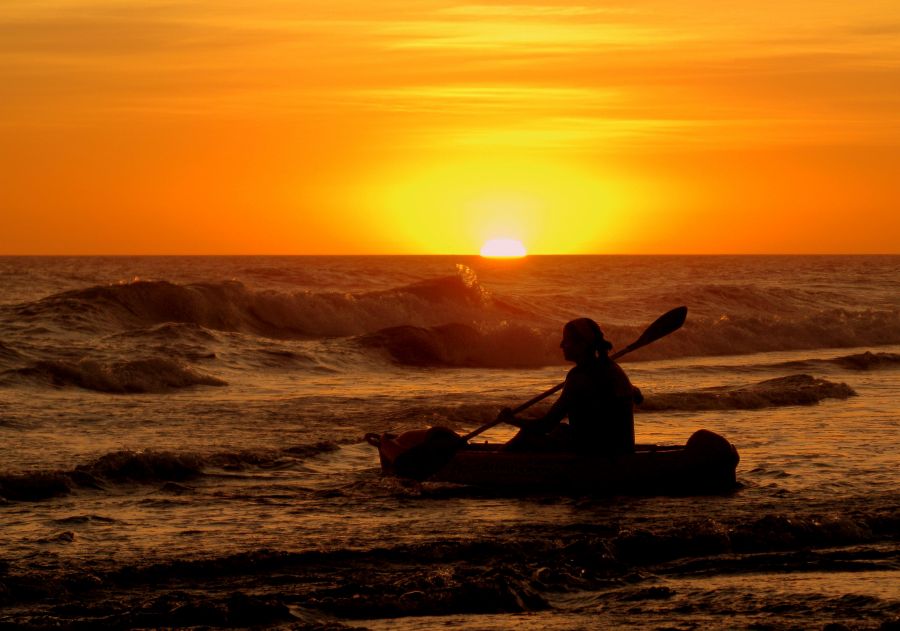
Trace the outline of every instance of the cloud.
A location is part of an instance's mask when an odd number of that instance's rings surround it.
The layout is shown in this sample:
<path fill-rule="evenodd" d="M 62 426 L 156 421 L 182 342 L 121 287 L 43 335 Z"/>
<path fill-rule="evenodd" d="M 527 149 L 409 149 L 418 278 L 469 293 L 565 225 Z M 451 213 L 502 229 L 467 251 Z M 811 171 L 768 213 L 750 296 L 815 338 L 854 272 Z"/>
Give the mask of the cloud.
<path fill-rule="evenodd" d="M 613 23 L 602 20 L 574 20 L 572 15 L 557 11 L 544 15 L 550 19 L 534 20 L 523 19 L 518 12 L 492 14 L 489 19 L 451 19 L 457 16 L 448 16 L 444 19 L 425 19 L 381 24 L 380 31 L 385 35 L 390 47 L 402 49 L 432 49 L 455 50 L 463 53 L 474 51 L 501 51 L 507 54 L 522 54 L 533 56 L 549 53 L 573 53 L 614 48 L 638 48 L 650 45 L 657 46 L 682 39 L 682 35 L 669 29 L 647 24 Z"/>
<path fill-rule="evenodd" d="M 531 85 L 522 84 L 502 85 L 481 84 L 415 86 L 354 92 L 356 96 L 371 107 L 416 112 L 452 112 L 456 115 L 467 115 L 476 116 L 486 114 L 499 113 L 506 117 L 526 113 L 599 107 L 616 99 L 618 93 L 612 89 Z"/>
<path fill-rule="evenodd" d="M 436 0 L 328 3 L 263 0 L 252 5 L 232 0 L 215 3 L 34 1 L 7 7 L 0 16 L 0 81 L 10 87 L 0 109 L 8 126 L 39 120 L 70 121 L 116 115 L 279 117 L 301 119 L 305 114 L 370 117 L 384 125 L 383 115 L 402 112 L 411 118 L 391 120 L 399 133 L 414 133 L 415 139 L 456 137 L 456 144 L 504 143 L 519 146 L 578 146 L 652 138 L 691 145 L 696 134 L 719 138 L 722 129 L 736 130 L 729 138 L 753 141 L 762 133 L 772 142 L 811 137 L 806 133 L 788 133 L 788 124 L 834 136 L 869 138 L 877 128 L 893 137 L 899 103 L 896 88 L 900 51 L 893 38 L 879 36 L 897 31 L 900 19 L 887 15 L 882 23 L 865 20 L 867 0 L 852 7 L 797 3 L 768 14 L 757 3 L 673 2 L 654 0 L 618 4 L 515 2 L 452 4 Z"/>
<path fill-rule="evenodd" d="M 621 16 L 631 14 L 635 11 L 622 7 L 600 7 L 580 5 L 536 5 L 484 4 L 470 4 L 443 8 L 438 10 L 437 13 L 451 16 L 492 17 L 538 18 L 559 17 L 567 18 L 574 17 L 581 18 L 587 16 Z"/>

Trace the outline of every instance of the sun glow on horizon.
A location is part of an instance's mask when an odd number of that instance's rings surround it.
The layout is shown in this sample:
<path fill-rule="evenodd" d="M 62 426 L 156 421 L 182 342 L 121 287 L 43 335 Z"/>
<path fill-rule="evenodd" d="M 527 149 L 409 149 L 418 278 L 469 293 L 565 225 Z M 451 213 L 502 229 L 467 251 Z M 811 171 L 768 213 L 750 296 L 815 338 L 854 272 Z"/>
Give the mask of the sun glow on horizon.
<path fill-rule="evenodd" d="M 378 217 L 372 231 L 389 229 L 395 250 L 432 254 L 478 253 L 490 239 L 513 239 L 527 245 L 527 254 L 572 254 L 613 250 L 635 230 L 633 223 L 640 220 L 641 204 L 654 189 L 604 164 L 588 169 L 557 156 L 514 156 L 498 151 L 476 157 L 448 157 L 436 163 L 415 165 L 399 162 L 372 171 L 358 185 L 347 188 L 347 203 L 355 207 L 371 209 L 366 216 Z"/>
<path fill-rule="evenodd" d="M 527 245 L 528 256 L 598 254 L 900 253 L 900 188 L 896 184 L 900 123 L 896 86 L 900 3 L 878 0 L 845 3 L 783 2 L 776 11 L 759 10 L 759 3 L 661 0 L 647 3 L 542 1 L 278 2 L 245 3 L 69 0 L 4 3 L 0 16 L 0 82 L 13 96 L 0 99 L 0 254 L 476 254 L 489 238 L 512 237 Z"/>
<path fill-rule="evenodd" d="M 527 252 L 522 242 L 516 239 L 506 238 L 495 238 L 485 242 L 480 251 L 481 257 L 494 258 L 520 258 L 526 256 Z"/>

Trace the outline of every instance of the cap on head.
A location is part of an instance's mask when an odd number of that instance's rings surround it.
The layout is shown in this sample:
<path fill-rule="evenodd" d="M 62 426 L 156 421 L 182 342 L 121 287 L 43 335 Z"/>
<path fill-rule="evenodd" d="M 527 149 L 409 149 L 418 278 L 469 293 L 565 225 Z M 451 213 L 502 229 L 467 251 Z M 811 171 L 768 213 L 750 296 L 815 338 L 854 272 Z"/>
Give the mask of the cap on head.
<path fill-rule="evenodd" d="M 612 348 L 612 344 L 606 340 L 600 326 L 593 320 L 589 318 L 578 318 L 567 323 L 564 328 L 585 342 L 592 348 L 601 353 L 605 354 Z"/>

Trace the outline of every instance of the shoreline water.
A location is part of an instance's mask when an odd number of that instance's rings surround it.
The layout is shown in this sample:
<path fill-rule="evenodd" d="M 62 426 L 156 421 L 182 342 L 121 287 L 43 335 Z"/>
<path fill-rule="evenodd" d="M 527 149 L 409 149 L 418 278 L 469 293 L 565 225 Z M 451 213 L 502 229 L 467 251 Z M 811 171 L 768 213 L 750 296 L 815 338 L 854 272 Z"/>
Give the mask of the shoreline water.
<path fill-rule="evenodd" d="M 571 257 L 500 263 L 469 258 L 364 258 L 201 257 L 148 259 L 0 260 L 0 478 L 24 474 L 61 492 L 42 499 L 7 497 L 0 509 L 0 628 L 116 628 L 194 625 L 225 626 L 420 628 L 442 625 L 482 628 L 821 628 L 836 622 L 854 629 L 879 629 L 900 617 L 900 485 L 895 474 L 900 441 L 900 257 L 832 257 L 732 257 L 711 268 L 707 257 L 672 259 Z M 695 498 L 510 497 L 432 484 L 408 484 L 381 477 L 363 433 L 443 424 L 464 432 L 493 418 L 499 408 L 528 398 L 561 380 L 567 367 L 558 357 L 558 329 L 569 315 L 595 314 L 620 346 L 675 302 L 690 306 L 686 328 L 623 366 L 649 400 L 636 419 L 638 442 L 679 443 L 700 426 L 722 433 L 739 447 L 741 490 L 730 496 Z M 485 438 L 504 441 L 512 430 L 498 427 Z"/>

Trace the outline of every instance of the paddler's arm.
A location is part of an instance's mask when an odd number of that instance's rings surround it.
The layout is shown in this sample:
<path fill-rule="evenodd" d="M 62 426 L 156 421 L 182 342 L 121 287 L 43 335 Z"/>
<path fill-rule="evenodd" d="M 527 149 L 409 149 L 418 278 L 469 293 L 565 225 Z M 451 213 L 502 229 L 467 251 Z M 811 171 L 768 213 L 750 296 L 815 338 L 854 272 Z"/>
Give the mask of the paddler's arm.
<path fill-rule="evenodd" d="M 504 423 L 507 423 L 522 429 L 544 433 L 548 432 L 566 417 L 568 413 L 569 402 L 571 395 L 568 381 L 561 394 L 551 407 L 546 414 L 541 417 L 529 419 L 523 419 L 515 417 L 510 408 L 505 408 L 501 411 L 499 416 Z"/>

